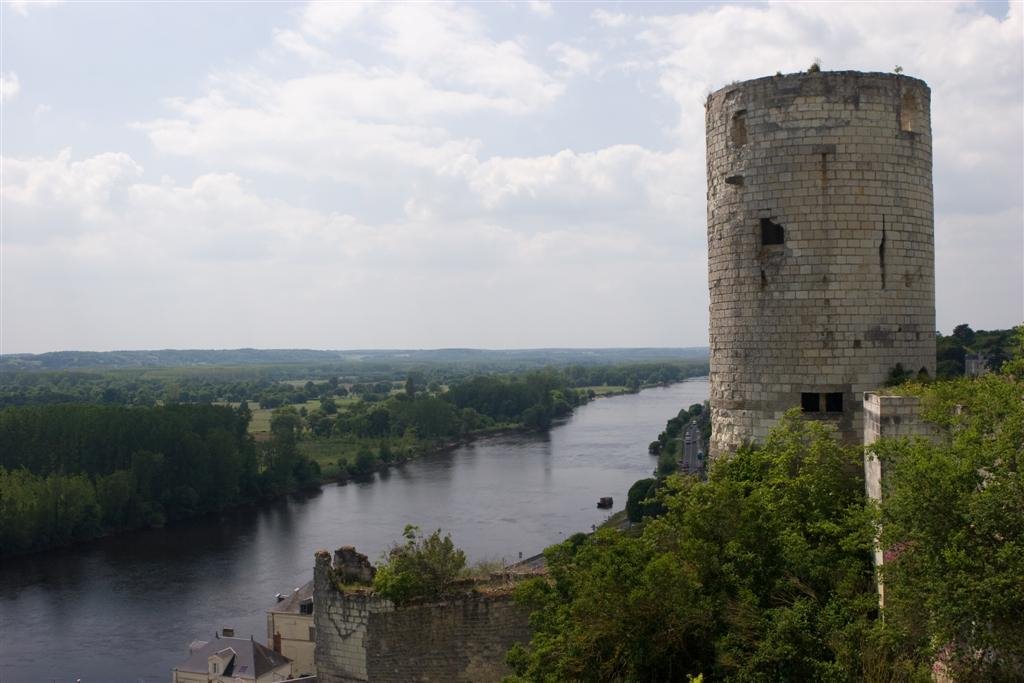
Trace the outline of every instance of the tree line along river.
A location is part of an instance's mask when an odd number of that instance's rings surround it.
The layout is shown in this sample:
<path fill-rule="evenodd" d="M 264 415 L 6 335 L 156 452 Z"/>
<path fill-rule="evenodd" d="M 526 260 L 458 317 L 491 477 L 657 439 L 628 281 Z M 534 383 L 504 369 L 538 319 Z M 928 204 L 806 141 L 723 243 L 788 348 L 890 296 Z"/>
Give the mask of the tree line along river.
<path fill-rule="evenodd" d="M 647 454 L 647 446 L 679 410 L 709 397 L 706 377 L 669 386 L 593 401 L 545 433 L 507 434 L 488 438 L 384 472 L 368 482 L 328 485 L 314 495 L 285 497 L 274 502 L 162 528 L 124 534 L 59 551 L 3 560 L 0 570 L 0 683 L 39 681 L 167 681 L 172 667 L 186 656 L 188 643 L 195 638 L 207 640 L 220 628 L 233 627 L 238 635 L 266 641 L 265 612 L 278 592 L 286 593 L 310 579 L 315 549 L 352 545 L 375 560 L 400 536 L 405 524 L 448 531 L 472 562 L 489 558 L 514 562 L 578 531 L 588 531 L 608 516 L 595 505 L 600 496 L 614 496 L 615 510 L 624 507 L 627 489 L 635 480 L 649 476 L 657 461 Z"/>

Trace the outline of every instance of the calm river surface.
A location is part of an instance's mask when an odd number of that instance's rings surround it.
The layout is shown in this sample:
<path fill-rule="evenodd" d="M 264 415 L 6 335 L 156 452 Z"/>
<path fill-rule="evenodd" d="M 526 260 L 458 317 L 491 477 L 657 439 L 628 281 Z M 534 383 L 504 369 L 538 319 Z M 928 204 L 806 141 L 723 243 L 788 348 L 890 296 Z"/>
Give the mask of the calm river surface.
<path fill-rule="evenodd" d="M 695 379 L 668 387 L 594 401 L 545 435 L 502 435 L 409 463 L 368 483 L 326 486 L 314 496 L 295 497 L 163 529 L 127 534 L 62 551 L 4 561 L 0 569 L 0 683 L 81 680 L 85 683 L 128 681 L 166 682 L 174 665 L 185 658 L 190 640 L 209 639 L 220 627 L 234 627 L 237 634 L 266 642 L 265 612 L 278 592 L 286 593 L 311 578 L 314 550 L 351 544 L 374 560 L 399 537 L 406 523 L 450 531 L 456 544 L 465 549 L 471 560 L 502 558 L 511 561 L 531 555 L 577 531 L 587 531 L 607 516 L 595 507 L 598 496 L 614 496 L 616 510 L 624 506 L 629 485 L 650 473 L 655 465 L 646 448 L 679 409 L 708 398 L 707 379 Z"/>

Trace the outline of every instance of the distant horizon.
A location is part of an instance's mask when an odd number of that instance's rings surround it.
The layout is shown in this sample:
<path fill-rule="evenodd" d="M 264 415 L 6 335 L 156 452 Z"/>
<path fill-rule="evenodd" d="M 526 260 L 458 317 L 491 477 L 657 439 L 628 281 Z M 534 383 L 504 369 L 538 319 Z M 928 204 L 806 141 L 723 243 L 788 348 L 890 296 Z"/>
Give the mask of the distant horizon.
<path fill-rule="evenodd" d="M 709 349 L 709 342 L 702 344 L 676 345 L 595 345 L 487 346 L 454 345 L 446 346 L 393 346 L 359 347 L 295 346 L 253 346 L 249 345 L 237 346 L 172 346 L 137 348 L 106 348 L 102 349 L 78 348 L 53 349 L 42 351 L 12 351 L 0 350 L 0 357 L 11 356 L 40 355 L 62 353 L 106 353 L 175 351 L 179 352 L 196 351 L 309 351 L 332 352 L 391 352 L 414 351 L 496 351 L 595 350 L 670 350 Z M 976 331 L 1011 329 L 1024 324 L 1024 318 L 1005 327 L 978 327 L 965 320 L 958 324 L 966 324 Z M 944 336 L 952 334 L 952 326 L 948 331 L 939 329 L 935 332 Z"/>
<path fill-rule="evenodd" d="M 376 348 L 362 347 L 345 348 L 291 347 L 255 347 L 251 346 L 229 347 L 177 347 L 151 348 L 74 349 L 62 349 L 34 352 L 21 351 L 0 353 L 0 357 L 11 356 L 34 356 L 63 353 L 125 353 L 172 352 L 263 351 L 269 352 L 282 351 L 306 351 L 348 353 L 371 352 L 379 353 L 392 352 L 472 351 L 506 352 L 525 351 L 605 351 L 628 350 L 694 350 L 709 349 L 708 345 L 678 346 L 563 346 L 505 347 L 446 346 L 436 347 L 380 347 Z"/>

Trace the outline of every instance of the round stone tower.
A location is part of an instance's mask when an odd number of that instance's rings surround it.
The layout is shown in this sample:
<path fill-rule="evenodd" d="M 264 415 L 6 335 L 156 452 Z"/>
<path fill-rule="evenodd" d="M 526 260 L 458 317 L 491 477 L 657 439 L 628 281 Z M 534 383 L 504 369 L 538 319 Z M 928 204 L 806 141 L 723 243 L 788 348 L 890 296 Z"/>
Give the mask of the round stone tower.
<path fill-rule="evenodd" d="M 898 363 L 906 372 L 935 374 L 934 237 L 929 89 L 923 81 L 896 74 L 848 72 L 811 72 L 763 78 L 730 85 L 710 95 L 706 104 L 712 437 L 711 457 L 730 452 L 743 443 L 761 441 L 786 410 L 799 406 L 806 417 L 834 423 L 842 440 L 855 443 L 861 440 L 863 392 L 880 387 Z"/>

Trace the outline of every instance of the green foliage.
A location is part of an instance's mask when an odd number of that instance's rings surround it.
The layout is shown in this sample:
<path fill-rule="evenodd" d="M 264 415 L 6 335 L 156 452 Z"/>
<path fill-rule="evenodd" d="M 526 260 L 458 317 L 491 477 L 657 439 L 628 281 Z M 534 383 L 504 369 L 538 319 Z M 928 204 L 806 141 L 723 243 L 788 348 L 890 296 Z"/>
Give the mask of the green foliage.
<path fill-rule="evenodd" d="M 647 522 L 638 538 L 609 529 L 547 549 L 550 578 L 528 582 L 517 590 L 519 601 L 533 608 L 531 644 L 510 654 L 509 661 L 520 680 L 685 680 L 687 676 L 745 680 L 846 680 L 861 676 L 863 654 L 874 651 L 868 635 L 877 600 L 873 589 L 870 554 L 873 526 L 864 498 L 859 450 L 838 445 L 823 425 L 789 414 L 760 449 L 745 449 L 714 467 L 708 482 L 670 476 L 663 501 L 668 512 Z"/>
<path fill-rule="evenodd" d="M 319 469 L 296 451 L 295 413 L 276 416 L 271 440 L 258 448 L 246 432 L 250 411 L 220 406 L 179 405 L 155 407 L 53 405 L 47 406 L 10 407 L 0 410 L 0 555 L 43 549 L 95 537 L 100 534 L 150 526 L 215 511 L 319 481 Z"/>
<path fill-rule="evenodd" d="M 657 466 L 656 473 L 659 478 L 663 478 L 678 471 L 678 460 L 679 456 L 677 443 L 672 443 L 670 447 L 660 453 Z"/>
<path fill-rule="evenodd" d="M 442 597 L 467 566 L 464 551 L 455 547 L 449 534 L 441 536 L 440 528 L 424 539 L 417 526 L 407 525 L 403 534 L 406 542 L 392 546 L 378 567 L 374 582 L 374 590 L 399 605 L 418 600 L 427 600 Z"/>
<path fill-rule="evenodd" d="M 942 436 L 934 441 L 886 440 L 873 446 L 886 471 L 882 511 L 882 546 L 888 551 L 885 567 L 887 625 L 900 633 L 914 660 L 945 659 L 958 680 L 1017 680 L 1024 669 L 1024 632 L 1020 623 L 1024 608 L 1024 441 L 1024 380 L 1014 373 L 1015 363 L 1009 362 L 1004 373 L 908 388 L 921 396 L 925 417 L 941 429 Z"/>
<path fill-rule="evenodd" d="M 655 498 L 660 487 L 660 481 L 655 478 L 649 478 L 636 481 L 630 488 L 627 496 L 626 511 L 629 521 L 635 523 L 639 522 L 645 517 L 653 517 L 664 513 L 665 507 Z"/>
<path fill-rule="evenodd" d="M 962 376 L 965 371 L 965 357 L 967 353 L 980 353 L 987 357 L 989 369 L 998 371 L 1004 363 L 1015 358 L 1024 357 L 1015 341 L 1016 330 L 972 330 L 968 324 L 960 324 L 955 327 L 952 334 L 948 336 L 938 335 L 936 340 L 937 352 L 937 377 L 942 378 L 952 378 Z"/>

